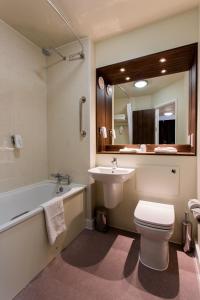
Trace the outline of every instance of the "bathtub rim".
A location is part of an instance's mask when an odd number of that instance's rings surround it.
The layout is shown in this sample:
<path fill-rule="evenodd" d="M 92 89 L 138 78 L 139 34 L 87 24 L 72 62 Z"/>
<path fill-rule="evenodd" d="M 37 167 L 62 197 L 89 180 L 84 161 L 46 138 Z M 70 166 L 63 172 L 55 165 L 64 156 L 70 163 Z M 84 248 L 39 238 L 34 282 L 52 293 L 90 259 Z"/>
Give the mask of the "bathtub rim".
<path fill-rule="evenodd" d="M 5 196 L 9 195 L 11 193 L 16 193 L 26 191 L 32 188 L 40 186 L 44 184 L 46 184 L 51 183 L 56 184 L 56 180 L 46 179 L 44 179 L 44 180 L 30 184 L 21 186 L 19 187 L 14 188 L 4 192 L 0 192 L 0 199 L 4 197 Z M 71 182 L 69 186 L 86 186 L 81 184 Z M 67 184 L 63 184 L 64 186 Z"/>
<path fill-rule="evenodd" d="M 41 206 L 38 206 L 38 207 L 23 215 L 18 217 L 15 219 L 7 222 L 1 225 L 0 226 L 0 233 L 1 233 L 8 230 L 17 225 L 24 222 L 28 219 L 29 219 L 33 217 L 41 212 L 45 211 L 44 210 Z M 69 185 L 73 188 L 72 189 L 63 194 L 63 201 L 64 201 L 77 194 L 87 189 L 87 185 L 74 183 L 72 183 Z M 5 196 L 13 192 L 27 191 L 28 190 L 31 188 L 37 187 L 46 183 L 46 184 L 51 183 L 55 184 L 56 182 L 52 180 L 44 180 L 44 181 L 21 187 L 5 192 L 0 193 L 0 199 L 1 197 L 1 196 Z M 52 200 L 53 198 L 49 200 L 45 202 L 45 203 Z"/>

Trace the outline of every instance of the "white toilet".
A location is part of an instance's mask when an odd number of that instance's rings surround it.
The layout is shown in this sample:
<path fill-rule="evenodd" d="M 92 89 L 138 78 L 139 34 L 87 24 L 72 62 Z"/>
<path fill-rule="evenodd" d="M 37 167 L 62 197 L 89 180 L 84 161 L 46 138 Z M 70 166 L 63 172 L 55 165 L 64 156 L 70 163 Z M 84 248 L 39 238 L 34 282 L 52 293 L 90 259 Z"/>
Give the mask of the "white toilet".
<path fill-rule="evenodd" d="M 173 233 L 175 217 L 173 205 L 164 204 L 140 200 L 138 203 L 134 213 L 134 222 L 136 226 L 137 232 L 141 234 L 140 255 L 140 261 L 146 266 L 152 269 L 162 271 L 168 268 L 169 260 L 169 249 L 168 242 Z"/>

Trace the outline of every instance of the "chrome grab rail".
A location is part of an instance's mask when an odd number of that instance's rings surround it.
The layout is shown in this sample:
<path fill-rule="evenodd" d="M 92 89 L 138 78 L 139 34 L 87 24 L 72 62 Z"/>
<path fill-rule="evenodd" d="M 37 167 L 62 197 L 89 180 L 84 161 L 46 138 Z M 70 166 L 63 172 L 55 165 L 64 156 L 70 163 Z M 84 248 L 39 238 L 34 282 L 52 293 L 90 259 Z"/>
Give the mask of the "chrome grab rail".
<path fill-rule="evenodd" d="M 85 98 L 84 96 L 80 98 L 80 135 L 83 137 L 87 136 L 86 135 L 86 130 L 83 129 L 83 104 L 86 103 L 86 96 Z"/>

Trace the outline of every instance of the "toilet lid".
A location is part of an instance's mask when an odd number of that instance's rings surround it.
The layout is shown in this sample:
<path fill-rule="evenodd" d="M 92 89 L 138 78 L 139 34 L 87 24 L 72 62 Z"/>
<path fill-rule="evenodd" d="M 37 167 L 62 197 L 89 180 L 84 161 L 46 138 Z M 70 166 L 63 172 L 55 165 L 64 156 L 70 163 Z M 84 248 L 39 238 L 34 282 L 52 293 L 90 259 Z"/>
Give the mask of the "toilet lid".
<path fill-rule="evenodd" d="M 149 223 L 150 227 L 152 224 L 154 227 L 163 228 L 169 228 L 173 226 L 175 218 L 174 213 L 174 206 L 172 205 L 159 203 L 140 200 L 138 203 L 134 213 L 134 217 L 136 221 L 142 222 L 144 225 L 148 226 Z"/>

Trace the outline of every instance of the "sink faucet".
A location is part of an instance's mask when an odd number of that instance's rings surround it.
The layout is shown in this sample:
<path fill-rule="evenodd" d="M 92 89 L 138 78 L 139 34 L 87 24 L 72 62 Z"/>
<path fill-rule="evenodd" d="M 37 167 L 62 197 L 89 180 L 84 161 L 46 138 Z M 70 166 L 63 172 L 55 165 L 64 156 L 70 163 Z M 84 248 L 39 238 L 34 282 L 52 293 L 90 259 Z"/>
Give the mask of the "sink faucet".
<path fill-rule="evenodd" d="M 63 175 L 59 173 L 55 173 L 57 174 L 51 174 L 51 177 L 55 178 L 57 181 L 57 188 L 56 193 L 59 194 L 61 192 L 63 192 L 62 182 L 65 182 L 68 186 L 70 183 L 70 176 L 68 175 Z"/>
<path fill-rule="evenodd" d="M 114 157 L 111 162 L 112 164 L 112 168 L 115 169 L 118 167 L 117 158 Z"/>

